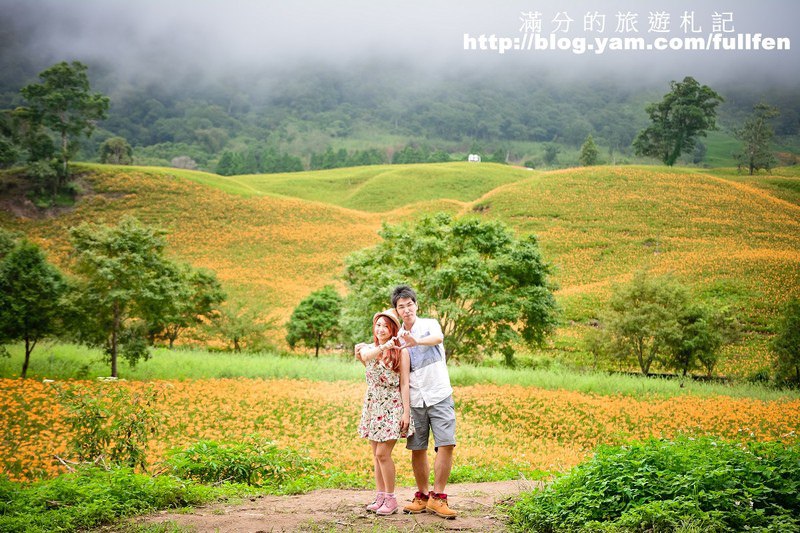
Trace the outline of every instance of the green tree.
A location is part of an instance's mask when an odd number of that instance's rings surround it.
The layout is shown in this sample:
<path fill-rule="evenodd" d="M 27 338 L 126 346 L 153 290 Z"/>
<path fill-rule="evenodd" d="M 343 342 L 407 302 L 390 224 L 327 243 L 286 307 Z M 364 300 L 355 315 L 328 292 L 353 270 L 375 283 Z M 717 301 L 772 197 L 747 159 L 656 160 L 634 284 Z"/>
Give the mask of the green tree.
<path fill-rule="evenodd" d="M 800 299 L 794 298 L 787 303 L 783 316 L 778 325 L 777 334 L 772 342 L 772 348 L 776 355 L 775 369 L 779 380 L 791 381 L 800 386 Z"/>
<path fill-rule="evenodd" d="M 224 151 L 217 165 L 216 173 L 225 176 L 231 176 L 240 173 L 241 164 L 240 162 L 241 158 L 238 153 L 229 151 Z"/>
<path fill-rule="evenodd" d="M 631 283 L 614 287 L 610 302 L 610 314 L 606 322 L 604 351 L 613 357 L 625 361 L 635 361 L 640 367 L 642 374 L 648 375 L 653 362 L 665 362 L 672 347 L 679 344 L 678 340 L 682 338 L 679 318 L 689 301 L 689 294 L 685 287 L 671 276 L 652 277 L 643 271 L 635 273 Z"/>
<path fill-rule="evenodd" d="M 164 284 L 172 291 L 168 297 L 156 300 L 150 300 L 150 304 L 156 306 L 147 309 L 148 333 L 151 345 L 157 338 L 167 340 L 171 350 L 175 341 L 184 330 L 209 322 L 217 316 L 219 311 L 218 306 L 227 298 L 214 272 L 202 269 L 195 269 L 185 264 L 178 264 L 175 269 L 166 269 L 165 275 L 174 276 L 173 282 Z"/>
<path fill-rule="evenodd" d="M 100 147 L 100 163 L 123 165 L 131 165 L 133 162 L 133 150 L 129 143 L 122 137 L 116 136 L 108 139 L 103 142 Z"/>
<path fill-rule="evenodd" d="M 595 143 L 591 134 L 590 134 L 581 147 L 580 154 L 580 161 L 583 166 L 591 166 L 596 165 L 598 161 L 599 151 Z"/>
<path fill-rule="evenodd" d="M 221 337 L 232 344 L 234 352 L 240 353 L 243 349 L 256 350 L 265 346 L 267 333 L 277 327 L 275 318 L 264 318 L 257 310 L 245 308 L 241 303 L 234 302 L 220 308 L 219 312 L 208 328 L 212 333 Z"/>
<path fill-rule="evenodd" d="M 715 311 L 703 305 L 695 303 L 688 303 L 686 307 L 678 311 L 678 326 L 672 337 L 667 340 L 668 354 L 665 359 L 666 366 L 675 370 L 685 376 L 691 371 L 698 368 L 704 368 L 707 375 L 711 376 L 718 360 L 718 351 L 725 344 L 734 340 L 737 335 L 737 325 L 734 319 L 725 311 Z"/>
<path fill-rule="evenodd" d="M 652 124 L 639 133 L 633 143 L 636 154 L 658 158 L 668 166 L 672 166 L 681 154 L 693 150 L 698 136 L 706 136 L 706 131 L 715 129 L 716 108 L 724 99 L 708 86 L 700 85 L 693 77 L 685 77 L 682 82 L 670 82 L 671 91 L 665 95 L 661 102 L 648 105 L 646 109 Z"/>
<path fill-rule="evenodd" d="M 754 106 L 754 113 L 745 120 L 743 127 L 734 131 L 735 137 L 744 143 L 742 150 L 733 154 L 737 161 L 739 169 L 747 167 L 751 176 L 760 169 L 770 170 L 776 164 L 777 160 L 770 148 L 770 143 L 774 135 L 774 130 L 770 122 L 780 114 L 777 108 L 761 103 Z"/>
<path fill-rule="evenodd" d="M 501 353 L 508 365 L 513 365 L 514 344 L 541 344 L 556 324 L 557 308 L 549 278 L 550 268 L 542 258 L 536 237 L 530 235 L 518 238 L 502 223 L 469 217 L 454 219 L 449 215 L 442 213 L 421 218 L 416 224 L 384 225 L 379 233 L 383 240 L 377 246 L 357 252 L 346 259 L 345 280 L 349 289 L 344 322 L 351 340 L 370 337 L 369 319 L 376 310 L 387 307 L 392 288 L 401 282 L 414 286 L 420 296 L 421 314 L 437 317 L 442 325 L 448 356 L 462 356 L 480 360 L 483 354 Z"/>
<path fill-rule="evenodd" d="M 68 176 L 68 162 L 77 147 L 74 137 L 82 135 L 90 136 L 95 126 L 95 121 L 105 118 L 109 107 L 109 98 L 98 93 L 91 93 L 86 65 L 75 61 L 71 63 L 62 62 L 52 66 L 39 74 L 41 82 L 28 85 L 21 89 L 21 93 L 28 103 L 27 110 L 34 123 L 42 125 L 56 133 L 60 138 L 59 158 L 62 164 L 61 173 L 63 177 Z"/>
<path fill-rule="evenodd" d="M 145 226 L 133 217 L 125 216 L 117 226 L 83 224 L 69 231 L 74 249 L 74 271 L 82 278 L 72 299 L 74 327 L 78 340 L 92 346 L 103 347 L 110 360 L 112 377 L 118 377 L 117 361 L 120 353 L 133 364 L 141 358 L 148 359 L 146 321 L 151 318 L 149 310 L 166 308 L 165 302 L 175 294 L 176 266 L 164 257 L 165 242 L 162 231 Z"/>
<path fill-rule="evenodd" d="M 287 342 L 292 349 L 301 341 L 307 346 L 315 348 L 315 357 L 318 357 L 320 348 L 326 339 L 336 339 L 341 333 L 340 322 L 342 311 L 342 299 L 333 286 L 329 285 L 313 292 L 299 303 L 293 312 L 287 326 Z"/>
<path fill-rule="evenodd" d="M 6 110 L 0 112 L 0 168 L 5 168 L 10 166 L 17 162 L 20 158 L 20 151 L 18 135 L 14 126 L 14 120 L 12 112 Z"/>
<path fill-rule="evenodd" d="M 543 157 L 543 161 L 547 166 L 551 166 L 556 164 L 557 160 L 557 156 L 560 150 L 558 146 L 552 143 L 550 143 L 545 146 L 545 152 Z"/>
<path fill-rule="evenodd" d="M 48 263 L 42 250 L 36 245 L 23 240 L 8 253 L 0 264 L 0 344 L 21 341 L 25 341 L 25 356 L 21 374 L 22 379 L 26 377 L 31 355 L 38 341 L 58 331 L 63 305 L 62 299 L 67 287 L 64 277 L 55 266 Z"/>

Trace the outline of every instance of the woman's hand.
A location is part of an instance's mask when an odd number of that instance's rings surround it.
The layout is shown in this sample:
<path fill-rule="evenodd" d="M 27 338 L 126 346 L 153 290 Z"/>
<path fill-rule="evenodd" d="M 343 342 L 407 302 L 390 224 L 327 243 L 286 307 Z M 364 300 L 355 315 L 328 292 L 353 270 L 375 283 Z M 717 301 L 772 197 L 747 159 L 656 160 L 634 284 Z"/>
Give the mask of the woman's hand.
<path fill-rule="evenodd" d="M 405 409 L 404 408 L 403 414 L 401 420 L 401 432 L 405 434 L 408 430 L 410 425 L 410 415 L 409 410 Z"/>

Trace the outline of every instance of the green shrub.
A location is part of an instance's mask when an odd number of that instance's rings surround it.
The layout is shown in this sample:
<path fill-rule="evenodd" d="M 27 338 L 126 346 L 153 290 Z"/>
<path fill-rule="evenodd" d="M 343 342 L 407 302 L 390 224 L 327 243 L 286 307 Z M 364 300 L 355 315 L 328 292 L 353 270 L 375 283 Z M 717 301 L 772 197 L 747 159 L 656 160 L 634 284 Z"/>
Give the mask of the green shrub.
<path fill-rule="evenodd" d="M 697 439 L 682 438 L 676 441 L 652 441 L 617 447 L 601 447 L 593 458 L 540 490 L 523 495 L 510 512 L 510 524 L 513 529 L 551 532 L 626 531 L 739 531 L 747 529 L 765 531 L 800 531 L 800 447 L 778 443 L 731 443 L 707 438 Z"/>
<path fill-rule="evenodd" d="M 247 442 L 220 443 L 207 440 L 198 442 L 186 449 L 171 452 L 168 462 L 174 474 L 182 478 L 209 483 L 225 481 L 263 487 L 279 488 L 292 479 L 308 475 L 319 467 L 315 462 L 292 451 L 279 448 L 270 441 L 253 437 Z"/>
<path fill-rule="evenodd" d="M 146 453 L 149 439 L 157 434 L 163 417 L 157 408 L 157 402 L 163 395 L 163 387 L 151 384 L 139 391 L 131 390 L 121 383 L 112 381 L 93 386 L 80 383 L 63 384 L 53 383 L 59 400 L 67 409 L 65 420 L 71 428 L 70 448 L 80 461 L 92 461 L 102 457 L 114 464 L 119 464 L 146 469 Z"/>
<path fill-rule="evenodd" d="M 10 482 L 7 478 L 0 478 L 0 532 L 23 531 L 74 531 L 112 522 L 121 518 L 157 509 L 199 504 L 217 497 L 220 492 L 208 487 L 184 481 L 172 476 L 153 477 L 136 473 L 128 467 L 118 467 L 106 470 L 91 466 L 85 466 L 72 473 L 27 485 Z"/>

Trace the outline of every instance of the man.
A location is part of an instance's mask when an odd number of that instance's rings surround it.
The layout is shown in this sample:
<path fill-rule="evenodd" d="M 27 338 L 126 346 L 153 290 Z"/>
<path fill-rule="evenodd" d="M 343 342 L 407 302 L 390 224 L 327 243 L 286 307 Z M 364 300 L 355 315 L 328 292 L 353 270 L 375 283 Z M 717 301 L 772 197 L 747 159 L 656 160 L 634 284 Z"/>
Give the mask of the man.
<path fill-rule="evenodd" d="M 455 413 L 451 387 L 446 363 L 441 326 L 436 319 L 417 317 L 417 297 L 415 291 L 407 285 L 399 285 L 392 292 L 392 305 L 403 323 L 398 335 L 399 344 L 409 350 L 411 367 L 409 380 L 411 413 L 415 426 L 415 433 L 408 437 L 406 446 L 412 453 L 412 466 L 418 490 L 412 502 L 403 509 L 404 513 L 414 514 L 424 512 L 433 513 L 443 518 L 454 519 L 457 513 L 449 508 L 445 488 L 449 478 L 455 444 Z M 429 478 L 430 470 L 427 454 L 429 431 L 433 432 L 436 454 L 434 464 L 434 490 L 429 493 Z"/>

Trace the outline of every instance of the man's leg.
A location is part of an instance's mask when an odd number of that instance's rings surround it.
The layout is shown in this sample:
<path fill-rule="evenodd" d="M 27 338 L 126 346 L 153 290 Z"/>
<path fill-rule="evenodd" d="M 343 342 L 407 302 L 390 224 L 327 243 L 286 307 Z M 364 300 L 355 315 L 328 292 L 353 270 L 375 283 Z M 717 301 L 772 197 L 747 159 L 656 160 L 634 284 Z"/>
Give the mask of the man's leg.
<path fill-rule="evenodd" d="M 434 466 L 434 492 L 439 493 L 446 493 L 445 488 L 448 481 L 452 466 L 453 456 L 455 445 L 450 445 L 446 446 L 439 446 L 436 454 Z"/>
<path fill-rule="evenodd" d="M 412 467 L 418 491 L 423 494 L 427 495 L 429 490 L 429 481 L 430 469 L 427 454 L 427 450 L 412 450 Z"/>

